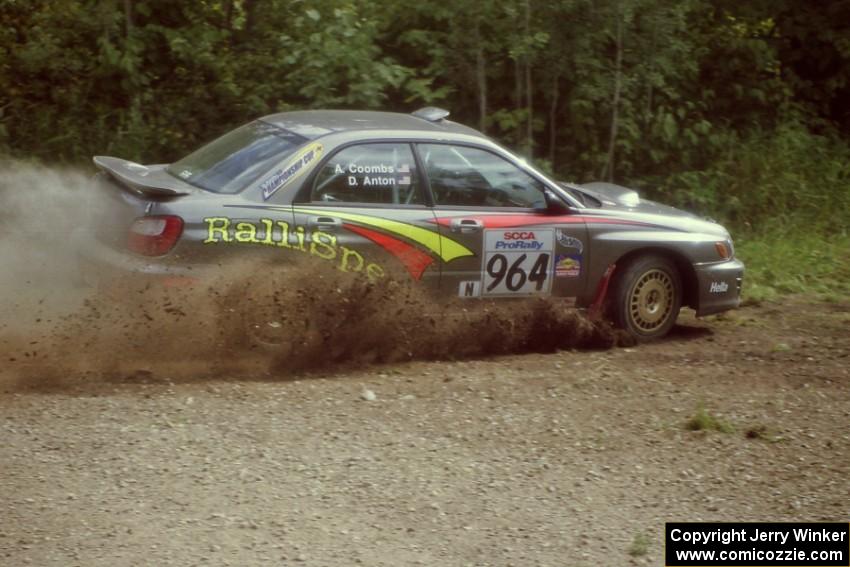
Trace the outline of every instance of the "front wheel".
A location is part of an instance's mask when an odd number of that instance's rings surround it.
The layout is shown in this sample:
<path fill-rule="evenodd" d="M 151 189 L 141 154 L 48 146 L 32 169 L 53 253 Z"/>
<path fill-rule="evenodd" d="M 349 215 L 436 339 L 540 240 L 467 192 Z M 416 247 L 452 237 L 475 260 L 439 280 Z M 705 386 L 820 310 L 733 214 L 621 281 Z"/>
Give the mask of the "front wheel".
<path fill-rule="evenodd" d="M 682 304 L 682 281 L 674 263 L 662 256 L 649 255 L 639 257 L 625 264 L 617 279 L 610 298 L 611 316 L 615 324 L 626 331 L 638 340 L 643 341 L 659 338 L 668 333 L 675 323 Z"/>

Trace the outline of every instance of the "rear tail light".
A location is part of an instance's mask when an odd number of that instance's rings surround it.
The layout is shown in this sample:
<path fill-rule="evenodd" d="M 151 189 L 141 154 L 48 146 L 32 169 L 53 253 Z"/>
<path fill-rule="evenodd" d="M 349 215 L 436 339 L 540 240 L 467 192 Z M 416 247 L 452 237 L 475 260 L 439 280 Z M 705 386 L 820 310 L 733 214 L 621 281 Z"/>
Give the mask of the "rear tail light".
<path fill-rule="evenodd" d="M 130 228 L 128 238 L 128 248 L 135 253 L 147 256 L 162 256 L 172 249 L 182 234 L 184 224 L 182 218 L 172 215 L 143 216 L 135 220 Z"/>

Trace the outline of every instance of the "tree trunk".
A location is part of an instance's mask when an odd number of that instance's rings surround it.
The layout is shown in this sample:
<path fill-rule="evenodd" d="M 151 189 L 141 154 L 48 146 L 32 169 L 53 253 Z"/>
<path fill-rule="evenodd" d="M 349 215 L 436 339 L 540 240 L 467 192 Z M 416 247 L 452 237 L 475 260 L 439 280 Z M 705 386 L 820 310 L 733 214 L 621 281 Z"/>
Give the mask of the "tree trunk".
<path fill-rule="evenodd" d="M 256 14 L 257 0 L 244 0 L 243 7 L 245 14 L 244 36 L 247 38 L 250 37 L 256 22 Z"/>
<path fill-rule="evenodd" d="M 514 101 L 516 110 L 519 111 L 523 105 L 523 84 L 520 57 L 518 55 L 514 60 L 515 90 L 515 97 Z M 522 141 L 523 135 L 521 122 L 517 121 L 515 134 L 516 138 L 516 144 L 519 145 Z"/>
<path fill-rule="evenodd" d="M 123 5 L 124 5 L 125 25 L 125 37 L 128 38 L 131 36 L 133 28 L 133 11 L 132 0 L 124 0 Z"/>
<path fill-rule="evenodd" d="M 487 89 L 486 60 L 481 38 L 479 22 L 476 21 L 474 29 L 476 48 L 476 75 L 478 91 L 479 107 L 479 131 L 486 133 L 487 101 Z"/>
<path fill-rule="evenodd" d="M 526 154 L 530 160 L 533 156 L 533 96 L 532 81 L 531 66 L 529 62 L 526 62 L 525 69 L 526 93 L 526 106 L 527 110 L 526 133 Z"/>
<path fill-rule="evenodd" d="M 654 91 L 651 79 L 648 84 L 647 98 L 643 118 L 644 134 L 648 140 L 652 122 L 653 106 L 653 101 Z M 650 56 L 649 66 L 650 72 L 654 72 L 657 67 L 654 55 L 656 50 L 657 42 L 657 29 L 658 23 L 655 21 L 652 28 L 650 43 L 649 58 Z"/>
<path fill-rule="evenodd" d="M 556 166 L 555 160 L 556 156 L 557 130 L 557 108 L 559 96 L 559 75 L 557 72 L 554 77 L 553 84 L 549 116 L 549 157 L 550 167 L 554 173 Z"/>
<path fill-rule="evenodd" d="M 607 161 L 603 168 L 601 178 L 613 183 L 615 164 L 615 150 L 618 126 L 619 101 L 621 92 L 622 74 L 623 40 L 623 25 L 621 13 L 618 11 L 617 17 L 618 17 L 616 37 L 616 54 L 614 91 L 612 105 L 612 116 Z"/>
<path fill-rule="evenodd" d="M 531 58 L 530 53 L 527 53 L 525 60 L 525 79 L 526 101 L 527 114 L 526 131 L 526 155 L 529 160 L 533 157 L 533 86 L 532 81 Z M 530 0 L 525 0 L 525 29 L 526 41 L 530 36 L 530 19 L 531 15 Z"/>
<path fill-rule="evenodd" d="M 224 23 L 224 27 L 228 32 L 232 32 L 232 26 L 234 7 L 234 0 L 227 0 L 224 12 L 225 16 Z"/>

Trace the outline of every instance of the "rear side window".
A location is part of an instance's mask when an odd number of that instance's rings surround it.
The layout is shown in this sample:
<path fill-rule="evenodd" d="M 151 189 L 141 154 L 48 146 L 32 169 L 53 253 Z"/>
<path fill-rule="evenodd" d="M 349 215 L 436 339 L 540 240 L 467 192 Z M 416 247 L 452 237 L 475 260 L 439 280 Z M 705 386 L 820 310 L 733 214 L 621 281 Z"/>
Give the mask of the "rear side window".
<path fill-rule="evenodd" d="M 276 164 L 290 155 L 300 146 L 306 142 L 306 138 L 264 122 L 254 121 L 224 135 L 168 167 L 167 171 L 174 176 L 203 189 L 214 192 L 230 194 L 238 192 L 254 182 Z"/>
<path fill-rule="evenodd" d="M 462 206 L 539 208 L 545 206 L 545 185 L 510 162 L 495 154 L 481 149 L 443 144 L 421 144 L 417 147 L 437 205 Z"/>
<path fill-rule="evenodd" d="M 341 150 L 325 163 L 315 180 L 311 193 L 311 201 L 408 205 L 424 203 L 418 186 L 414 159 L 410 145 L 402 143 L 375 143 L 351 146 Z"/>

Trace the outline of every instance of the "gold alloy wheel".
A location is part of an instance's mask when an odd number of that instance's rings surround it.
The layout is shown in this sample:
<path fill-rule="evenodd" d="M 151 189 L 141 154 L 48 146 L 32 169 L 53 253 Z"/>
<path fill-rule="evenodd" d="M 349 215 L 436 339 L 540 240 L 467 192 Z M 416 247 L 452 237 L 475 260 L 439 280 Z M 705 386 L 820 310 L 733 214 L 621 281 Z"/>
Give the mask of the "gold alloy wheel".
<path fill-rule="evenodd" d="M 663 327 L 671 315 L 673 309 L 675 289 L 673 279 L 669 273 L 659 269 L 651 269 L 644 273 L 633 286 L 629 295 L 629 314 L 632 322 L 637 329 L 646 333 L 651 333 Z"/>

